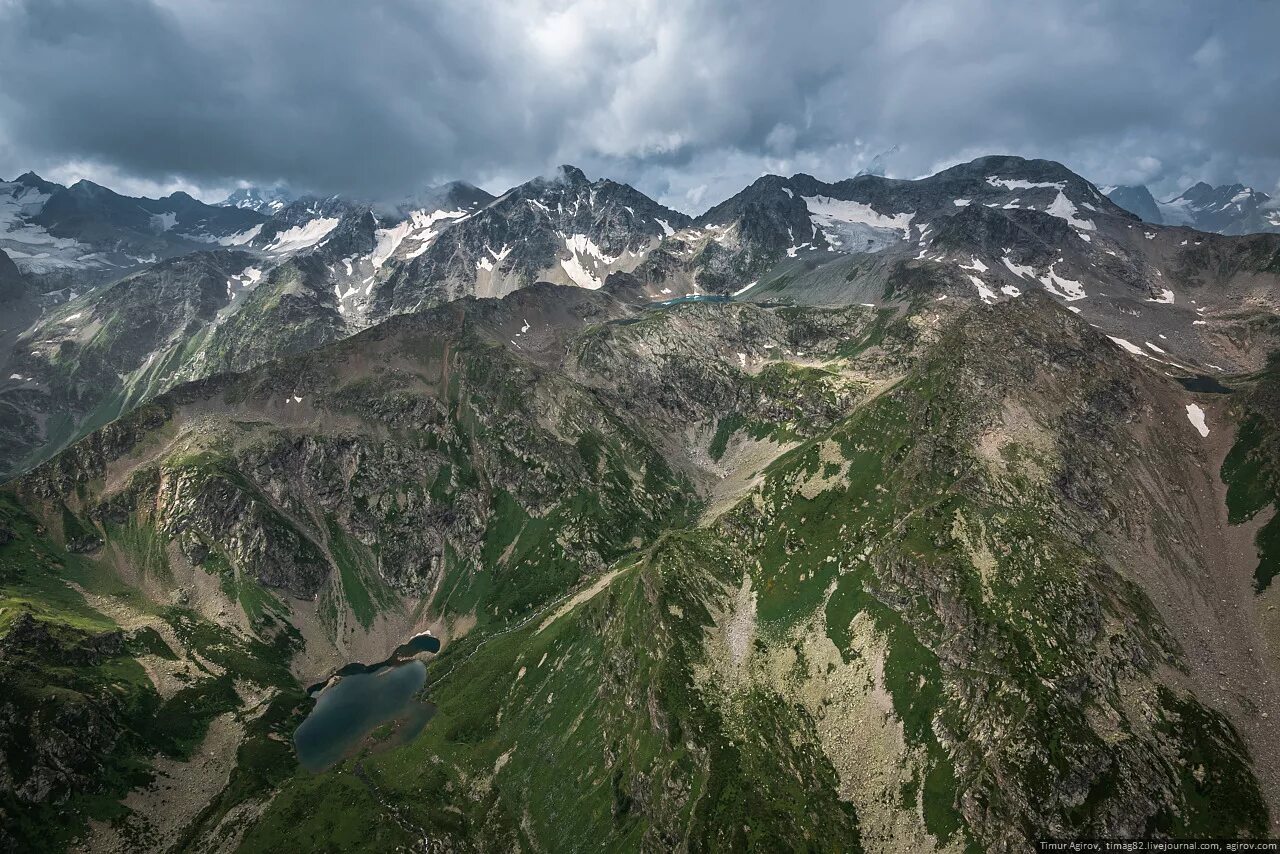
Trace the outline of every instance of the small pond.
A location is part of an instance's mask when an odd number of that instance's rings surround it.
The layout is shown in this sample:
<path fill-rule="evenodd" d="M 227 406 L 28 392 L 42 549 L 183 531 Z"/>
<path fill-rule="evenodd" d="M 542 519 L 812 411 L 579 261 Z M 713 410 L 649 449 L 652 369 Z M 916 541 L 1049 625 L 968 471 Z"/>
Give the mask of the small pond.
<path fill-rule="evenodd" d="M 1226 394 L 1232 393 L 1233 389 L 1223 384 L 1213 377 L 1204 375 L 1195 375 L 1187 377 L 1175 377 L 1183 386 L 1190 391 L 1203 393 Z"/>

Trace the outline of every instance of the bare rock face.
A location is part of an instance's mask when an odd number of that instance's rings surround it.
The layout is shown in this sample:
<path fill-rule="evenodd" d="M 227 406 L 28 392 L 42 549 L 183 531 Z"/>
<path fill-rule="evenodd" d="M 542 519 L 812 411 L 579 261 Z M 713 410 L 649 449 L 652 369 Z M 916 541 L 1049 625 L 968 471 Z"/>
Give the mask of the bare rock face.
<path fill-rule="evenodd" d="M 0 304 L 16 300 L 28 294 L 29 290 L 28 285 L 20 271 L 5 251 L 0 250 Z"/>

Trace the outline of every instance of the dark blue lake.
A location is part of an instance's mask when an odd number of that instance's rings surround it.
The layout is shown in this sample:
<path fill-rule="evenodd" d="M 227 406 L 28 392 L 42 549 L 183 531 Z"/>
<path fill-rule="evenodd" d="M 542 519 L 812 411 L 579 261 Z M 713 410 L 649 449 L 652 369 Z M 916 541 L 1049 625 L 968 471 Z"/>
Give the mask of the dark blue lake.
<path fill-rule="evenodd" d="M 430 718 L 433 710 L 430 704 L 414 698 L 426 680 L 426 665 L 420 660 L 411 660 L 402 663 L 388 664 L 366 672 L 350 673 L 329 684 L 320 692 L 314 708 L 295 732 L 295 748 L 301 765 L 311 771 L 322 770 L 336 763 L 355 749 L 367 736 L 384 723 L 396 721 L 395 742 L 402 743 L 415 737 Z"/>

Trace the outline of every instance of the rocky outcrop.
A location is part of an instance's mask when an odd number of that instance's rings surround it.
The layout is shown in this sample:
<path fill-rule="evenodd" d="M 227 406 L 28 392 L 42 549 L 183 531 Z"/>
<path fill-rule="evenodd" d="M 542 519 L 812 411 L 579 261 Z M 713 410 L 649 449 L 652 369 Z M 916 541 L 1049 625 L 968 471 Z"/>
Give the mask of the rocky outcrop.
<path fill-rule="evenodd" d="M 8 254 L 0 249 L 0 304 L 14 301 L 29 294 L 29 287 L 25 279 Z"/>

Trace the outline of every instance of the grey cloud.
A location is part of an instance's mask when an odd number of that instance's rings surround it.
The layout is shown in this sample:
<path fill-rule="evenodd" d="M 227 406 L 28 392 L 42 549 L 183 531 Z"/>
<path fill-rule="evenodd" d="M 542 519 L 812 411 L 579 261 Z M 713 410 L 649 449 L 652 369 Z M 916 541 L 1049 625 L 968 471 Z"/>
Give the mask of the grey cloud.
<path fill-rule="evenodd" d="M 1272 191 L 1280 175 L 1280 63 L 1268 42 L 1280 28 L 1280 3 L 1252 0 L 1228 4 L 1143 0 L 1124 2 L 953 0 L 767 3 L 720 0 L 618 3 L 614 0 L 476 0 L 465 2 L 287 0 L 0 0 L 0 174 L 36 170 L 115 177 L 135 186 L 223 189 L 241 180 L 388 197 L 440 180 L 463 177 L 496 190 L 567 161 L 625 181 L 687 211 L 707 207 L 766 171 L 807 171 L 829 179 L 850 175 L 896 145 L 884 164 L 891 175 L 914 176 L 979 154 L 1008 152 L 1059 159 L 1100 183 L 1147 181 L 1160 196 L 1196 180 L 1241 180 Z"/>

